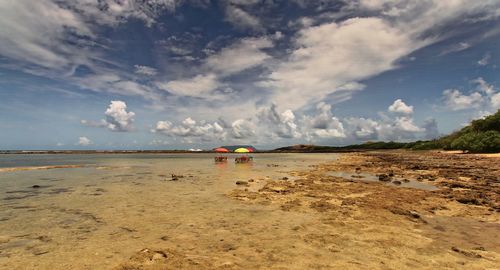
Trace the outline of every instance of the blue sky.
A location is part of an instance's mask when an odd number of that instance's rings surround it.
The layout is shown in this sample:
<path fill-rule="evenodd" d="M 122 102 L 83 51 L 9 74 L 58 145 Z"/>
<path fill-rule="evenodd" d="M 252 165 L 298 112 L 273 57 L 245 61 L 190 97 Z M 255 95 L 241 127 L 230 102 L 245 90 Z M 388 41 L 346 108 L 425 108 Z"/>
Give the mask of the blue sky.
<path fill-rule="evenodd" d="M 299 143 L 342 145 L 373 140 L 391 140 L 404 141 L 433 138 L 460 128 L 469 121 L 494 112 L 500 108 L 500 74 L 497 66 L 500 58 L 500 1 L 430 0 L 421 1 L 399 0 L 316 1 L 298 0 L 283 1 L 273 0 L 36 0 L 5 1 L 0 2 L 0 149 L 170 149 L 209 148 L 230 144 L 251 144 L 263 149 Z"/>

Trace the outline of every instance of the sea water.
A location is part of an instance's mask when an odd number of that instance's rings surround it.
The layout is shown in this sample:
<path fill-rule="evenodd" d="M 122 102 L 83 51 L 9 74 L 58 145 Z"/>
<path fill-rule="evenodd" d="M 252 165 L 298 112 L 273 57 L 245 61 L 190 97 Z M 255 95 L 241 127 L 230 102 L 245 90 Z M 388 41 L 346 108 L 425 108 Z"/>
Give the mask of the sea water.
<path fill-rule="evenodd" d="M 170 248 L 192 257 L 214 255 L 213 261 L 245 261 L 251 259 L 253 250 L 265 249 L 276 254 L 293 239 L 292 230 L 277 230 L 284 227 L 293 227 L 309 221 L 308 214 L 279 211 L 266 205 L 244 203 L 228 198 L 226 194 L 236 188 L 235 181 L 264 178 L 277 179 L 287 176 L 290 171 L 307 170 L 309 165 L 331 161 L 339 156 L 335 154 L 253 154 L 254 162 L 246 164 L 234 164 L 234 155 L 229 154 L 229 162 L 214 164 L 214 154 L 57 154 L 37 155 L 8 154 L 0 156 L 0 168 L 5 169 L 0 174 L 0 269 L 109 269 L 128 258 L 133 253 L 144 248 Z M 220 249 L 229 245 L 240 247 L 237 251 L 230 253 Z M 46 169 L 58 165 L 69 165 L 74 167 Z M 181 177 L 172 182 L 172 173 Z"/>

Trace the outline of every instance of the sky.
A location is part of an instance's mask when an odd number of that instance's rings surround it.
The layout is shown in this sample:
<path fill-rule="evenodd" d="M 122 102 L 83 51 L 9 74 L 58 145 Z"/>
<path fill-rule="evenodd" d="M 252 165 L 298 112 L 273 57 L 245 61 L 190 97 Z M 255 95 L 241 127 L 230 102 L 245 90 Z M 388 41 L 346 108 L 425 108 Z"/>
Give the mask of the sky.
<path fill-rule="evenodd" d="M 500 0 L 467 1 L 463 0 L 287 0 L 0 0 L 0 150 L 37 149 L 207 149 L 230 144 L 251 144 L 261 150 L 296 144 L 341 145 L 381 140 L 406 141 L 432 139 L 461 128 L 471 120 L 496 112 L 500 107 Z"/>

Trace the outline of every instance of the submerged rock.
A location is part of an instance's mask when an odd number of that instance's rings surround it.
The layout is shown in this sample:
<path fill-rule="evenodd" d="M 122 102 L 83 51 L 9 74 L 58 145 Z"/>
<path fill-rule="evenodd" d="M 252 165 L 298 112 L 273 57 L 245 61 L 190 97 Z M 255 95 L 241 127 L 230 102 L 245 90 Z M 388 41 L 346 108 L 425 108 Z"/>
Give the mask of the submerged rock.
<path fill-rule="evenodd" d="M 236 185 L 241 185 L 248 186 L 249 185 L 247 181 L 238 180 L 237 182 L 236 180 Z"/>
<path fill-rule="evenodd" d="M 379 182 L 380 181 L 387 182 L 391 181 L 391 177 L 389 175 L 385 174 L 382 174 L 378 175 Z"/>

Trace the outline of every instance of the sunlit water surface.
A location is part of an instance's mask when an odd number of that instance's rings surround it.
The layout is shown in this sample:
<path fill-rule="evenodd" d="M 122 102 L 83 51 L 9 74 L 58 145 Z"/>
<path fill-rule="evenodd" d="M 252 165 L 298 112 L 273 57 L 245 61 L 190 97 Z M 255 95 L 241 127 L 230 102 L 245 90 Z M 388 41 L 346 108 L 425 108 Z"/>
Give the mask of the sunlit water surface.
<path fill-rule="evenodd" d="M 136 251 L 148 247 L 164 247 L 171 248 L 193 257 L 222 254 L 213 260 L 231 260 L 231 254 L 220 251 L 221 243 L 236 243 L 242 246 L 238 251 L 245 255 L 245 248 L 263 248 L 280 250 L 291 242 L 287 230 L 276 230 L 283 227 L 292 227 L 307 221 L 310 217 L 303 213 L 278 211 L 268 206 L 247 204 L 228 198 L 225 194 L 236 188 L 235 181 L 263 178 L 278 179 L 288 175 L 290 171 L 308 169 L 309 165 L 331 161 L 339 156 L 335 154 L 254 154 L 254 161 L 249 164 L 235 164 L 230 154 L 228 163 L 214 164 L 213 154 L 95 154 L 75 155 L 63 154 L 59 155 L 0 155 L 0 168 L 63 165 L 80 165 L 84 167 L 58 169 L 0 172 L 0 269 L 108 269 L 125 260 Z M 185 176 L 177 181 L 171 181 L 171 174 Z"/>

